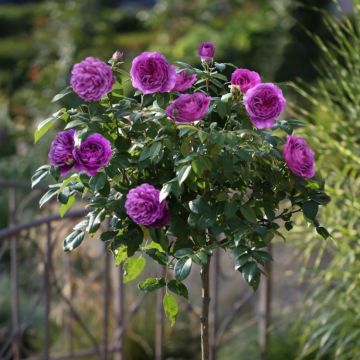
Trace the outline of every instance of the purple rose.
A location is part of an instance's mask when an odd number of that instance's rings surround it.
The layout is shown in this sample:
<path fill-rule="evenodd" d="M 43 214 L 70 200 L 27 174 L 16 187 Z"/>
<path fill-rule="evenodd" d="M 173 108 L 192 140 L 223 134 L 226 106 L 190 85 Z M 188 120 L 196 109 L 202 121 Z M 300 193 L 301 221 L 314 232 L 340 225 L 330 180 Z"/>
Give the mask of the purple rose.
<path fill-rule="evenodd" d="M 314 153 L 303 138 L 292 135 L 287 135 L 286 142 L 283 151 L 283 156 L 289 168 L 292 172 L 298 176 L 306 178 L 310 178 L 314 177 L 315 173 L 315 166 Z"/>
<path fill-rule="evenodd" d="M 215 45 L 211 42 L 202 42 L 198 47 L 197 55 L 203 60 L 208 61 L 206 60 L 210 60 L 214 57 L 215 51 Z"/>
<path fill-rule="evenodd" d="M 197 92 L 192 94 L 185 94 L 181 95 L 166 108 L 166 114 L 174 121 L 185 123 L 189 123 L 198 120 L 202 119 L 206 114 L 209 108 L 211 97 L 206 95 L 201 92 Z"/>
<path fill-rule="evenodd" d="M 111 67 L 99 59 L 92 57 L 87 57 L 86 59 L 74 65 L 71 74 L 70 82 L 73 89 L 76 94 L 86 101 L 98 101 L 106 94 L 110 92 L 115 81 L 115 77 L 113 75 Z"/>
<path fill-rule="evenodd" d="M 245 93 L 250 89 L 257 85 L 257 84 L 261 83 L 261 79 L 259 74 L 257 72 L 253 71 L 244 68 L 240 68 L 235 70 L 232 74 L 231 79 L 231 85 L 235 86 L 239 88 L 241 92 Z"/>
<path fill-rule="evenodd" d="M 131 189 L 127 195 L 125 206 L 126 211 L 130 218 L 137 224 L 152 227 L 159 228 L 169 223 L 170 215 L 166 201 L 159 202 L 160 191 L 151 185 L 146 183 L 145 183 L 135 188 Z"/>
<path fill-rule="evenodd" d="M 172 90 L 173 91 L 183 92 L 191 88 L 194 83 L 195 83 L 197 79 L 195 74 L 187 74 L 186 70 L 182 70 L 182 71 L 176 73 L 176 80 L 175 85 Z"/>
<path fill-rule="evenodd" d="M 133 59 L 130 73 L 133 87 L 138 89 L 145 94 L 150 94 L 158 92 L 170 92 L 175 84 L 176 74 L 176 70 L 174 66 L 169 65 L 165 56 L 158 52 L 144 52 Z"/>
<path fill-rule="evenodd" d="M 75 132 L 72 128 L 71 130 L 63 131 L 57 134 L 57 135 L 51 144 L 50 150 L 48 155 L 51 165 L 56 166 L 60 168 L 61 175 L 66 174 L 73 166 L 75 161 L 72 152 L 74 148 L 74 136 Z"/>
<path fill-rule="evenodd" d="M 280 88 L 271 83 L 263 83 L 257 85 L 246 92 L 244 99 L 245 108 L 253 125 L 260 129 L 273 127 L 277 118 L 283 111 L 286 105 L 286 101 Z"/>
<path fill-rule="evenodd" d="M 110 160 L 112 155 L 112 151 L 110 142 L 105 138 L 101 135 L 96 133 L 90 136 L 84 141 L 80 145 L 79 147 L 75 147 L 73 151 L 73 155 L 75 160 L 75 166 L 76 170 L 80 171 L 84 171 L 88 176 L 93 176 L 102 168 L 108 164 Z"/>

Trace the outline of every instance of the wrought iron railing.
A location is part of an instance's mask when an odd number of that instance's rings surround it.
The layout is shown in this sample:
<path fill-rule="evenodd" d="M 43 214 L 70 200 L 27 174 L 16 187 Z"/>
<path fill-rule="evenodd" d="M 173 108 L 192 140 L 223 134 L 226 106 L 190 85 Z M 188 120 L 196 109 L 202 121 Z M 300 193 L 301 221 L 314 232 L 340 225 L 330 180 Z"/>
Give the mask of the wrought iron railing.
<path fill-rule="evenodd" d="M 10 298 L 11 306 L 10 322 L 7 337 L 0 344 L 0 360 L 16 360 L 20 359 L 35 360 L 45 359 L 60 360 L 83 358 L 81 359 L 125 360 L 124 335 L 128 324 L 140 308 L 146 295 L 142 295 L 125 311 L 125 296 L 122 269 L 114 266 L 109 252 L 104 243 L 97 263 L 103 262 L 103 267 L 97 276 L 102 276 L 102 305 L 101 338 L 95 335 L 74 304 L 74 296 L 70 288 L 60 284 L 53 256 L 54 248 L 58 246 L 56 242 L 55 226 L 61 225 L 60 230 L 66 224 L 82 217 L 87 213 L 82 209 L 70 211 L 62 218 L 58 215 L 51 214 L 29 221 L 23 221 L 23 214 L 27 206 L 47 189 L 39 186 L 31 192 L 29 183 L 18 181 L 0 181 L 0 188 L 7 191 L 9 202 L 9 226 L 0 230 L 0 265 L 5 254 L 9 254 L 9 264 L 3 265 L 10 268 L 0 271 L 0 276 L 10 276 L 10 290 L 0 296 Z M 21 295 L 19 273 L 19 249 L 26 241 L 34 244 L 42 270 L 42 285 L 37 291 L 37 296 L 25 313 L 20 310 Z M 212 288 L 211 292 L 210 327 L 211 359 L 216 360 L 216 354 L 226 330 L 236 317 L 245 303 L 254 295 L 250 291 L 234 304 L 232 313 L 227 314 L 220 323 L 217 317 L 219 275 L 221 276 L 219 260 L 220 253 L 216 253 L 212 262 L 211 277 Z M 50 317 L 54 295 L 66 307 L 63 333 L 66 340 L 66 347 L 60 351 L 51 348 L 51 326 Z M 33 321 L 32 316 L 41 307 L 43 312 L 43 340 L 39 355 L 28 354 L 26 347 L 22 342 L 24 334 Z M 270 310 L 270 280 L 265 280 L 260 293 L 259 326 L 259 342 L 264 355 L 266 352 Z M 164 349 L 164 317 L 162 307 L 163 292 L 159 291 L 156 296 L 155 335 L 153 357 L 157 360 L 162 360 Z M 90 345 L 80 350 L 73 347 L 73 329 L 75 323 Z M 64 271 L 64 283 L 71 282 L 71 267 L 69 255 L 63 253 Z M 189 311 L 196 311 L 188 304 Z"/>

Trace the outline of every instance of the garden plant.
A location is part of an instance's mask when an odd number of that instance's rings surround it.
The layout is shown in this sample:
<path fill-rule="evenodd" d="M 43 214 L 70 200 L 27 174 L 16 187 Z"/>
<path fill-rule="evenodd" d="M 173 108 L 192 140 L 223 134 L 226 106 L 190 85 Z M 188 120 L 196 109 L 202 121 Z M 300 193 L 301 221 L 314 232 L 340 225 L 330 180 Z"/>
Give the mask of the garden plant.
<path fill-rule="evenodd" d="M 283 227 L 290 232 L 294 215 L 300 212 L 322 237 L 327 238 L 329 234 L 316 218 L 319 206 L 327 203 L 329 198 L 324 191 L 324 182 L 315 167 L 315 155 L 304 139 L 293 133 L 305 123 L 295 119 L 285 120 L 281 116 L 287 104 L 280 86 L 263 81 L 258 72 L 215 61 L 215 45 L 209 41 L 198 45 L 199 69 L 179 61 L 172 66 L 160 52 L 144 52 L 133 59 L 129 74 L 124 70 L 121 52 L 116 51 L 108 63 L 93 57 L 88 57 L 73 66 L 69 86 L 52 100 L 71 105 L 62 108 L 38 125 L 35 135 L 36 142 L 59 120 L 65 128 L 55 136 L 49 151 L 50 165 L 41 166 L 32 177 L 33 187 L 49 175 L 56 181 L 40 201 L 40 207 L 55 196 L 60 204 L 59 210 L 62 217 L 80 198 L 87 203 L 87 215 L 64 240 L 64 252 L 72 251 L 82 244 L 86 247 L 85 233 L 99 237 L 113 254 L 116 266 L 123 265 L 125 283 L 134 280 L 144 271 L 147 261 L 152 260 L 166 268 L 164 277 L 149 277 L 137 284 L 140 290 L 148 292 L 166 288 L 163 303 L 166 316 L 173 326 L 178 315 L 177 295 L 188 299 L 188 291 L 184 281 L 197 264 L 200 268 L 202 283 L 201 347 L 203 360 L 209 358 L 208 330 L 209 296 L 209 268 L 213 252 L 222 249 L 233 256 L 235 269 L 255 291 L 258 287 L 265 262 L 273 260 L 266 248 L 275 236 L 284 237 Z M 125 91 L 130 80 L 135 91 Z"/>

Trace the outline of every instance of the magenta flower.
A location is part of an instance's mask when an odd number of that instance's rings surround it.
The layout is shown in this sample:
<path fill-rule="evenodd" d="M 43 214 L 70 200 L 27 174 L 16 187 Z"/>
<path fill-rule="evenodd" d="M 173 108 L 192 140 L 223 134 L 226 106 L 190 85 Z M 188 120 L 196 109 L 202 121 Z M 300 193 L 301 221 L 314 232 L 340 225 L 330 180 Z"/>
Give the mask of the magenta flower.
<path fill-rule="evenodd" d="M 261 83 L 261 79 L 259 74 L 257 72 L 253 71 L 244 68 L 240 68 L 235 70 L 232 74 L 231 79 L 231 85 L 234 86 L 238 87 L 241 92 L 245 93 L 250 89 L 257 85 L 257 84 Z"/>
<path fill-rule="evenodd" d="M 283 156 L 289 168 L 292 172 L 298 176 L 306 178 L 310 178 L 314 177 L 315 173 L 315 166 L 314 153 L 307 143 L 303 138 L 292 135 L 288 135 L 286 139 L 285 145 L 283 149 Z"/>
<path fill-rule="evenodd" d="M 146 183 L 131 189 L 127 195 L 125 206 L 126 211 L 130 218 L 137 224 L 155 228 L 159 228 L 169 223 L 170 215 L 167 203 L 164 200 L 160 203 L 159 199 L 160 191 L 151 185 Z"/>
<path fill-rule="evenodd" d="M 185 123 L 189 123 L 198 120 L 202 119 L 206 114 L 209 108 L 211 97 L 206 95 L 201 92 L 197 92 L 192 94 L 185 94 L 181 95 L 166 108 L 166 114 L 174 121 Z"/>
<path fill-rule="evenodd" d="M 89 102 L 92 101 L 98 101 L 106 94 L 110 92 L 115 81 L 115 77 L 113 75 L 111 67 L 99 59 L 92 57 L 87 57 L 86 59 L 74 65 L 71 74 L 70 82 L 74 92 L 84 100 Z"/>
<path fill-rule="evenodd" d="M 50 150 L 48 155 L 51 165 L 59 167 L 61 175 L 66 174 L 73 166 L 75 161 L 72 152 L 74 148 L 74 136 L 75 132 L 72 128 L 71 130 L 63 131 L 57 134 L 57 135 L 51 144 Z"/>
<path fill-rule="evenodd" d="M 261 83 L 247 91 L 244 97 L 244 104 L 251 121 L 254 126 L 260 129 L 273 127 L 278 117 L 284 109 L 286 105 L 286 101 L 280 88 L 271 83 Z"/>
<path fill-rule="evenodd" d="M 199 44 L 197 54 L 201 59 L 206 61 L 210 60 L 214 57 L 215 51 L 215 45 L 211 42 L 204 42 Z"/>
<path fill-rule="evenodd" d="M 173 91 L 183 92 L 191 88 L 194 83 L 195 83 L 197 79 L 195 74 L 187 74 L 186 70 L 182 70 L 182 71 L 176 73 L 176 81 L 174 86 L 172 90 Z"/>
<path fill-rule="evenodd" d="M 75 160 L 75 166 L 76 170 L 80 171 L 84 171 L 88 176 L 93 176 L 102 168 L 108 164 L 110 160 L 112 155 L 112 151 L 110 142 L 105 138 L 101 135 L 96 133 L 90 136 L 84 141 L 80 145 L 79 147 L 75 147 L 73 151 L 73 155 Z"/>
<path fill-rule="evenodd" d="M 130 72 L 133 87 L 138 89 L 145 94 L 150 94 L 158 92 L 162 93 L 171 91 L 175 84 L 176 78 L 176 70 L 174 66 L 169 65 L 165 56 L 158 52 L 143 52 L 133 60 Z"/>

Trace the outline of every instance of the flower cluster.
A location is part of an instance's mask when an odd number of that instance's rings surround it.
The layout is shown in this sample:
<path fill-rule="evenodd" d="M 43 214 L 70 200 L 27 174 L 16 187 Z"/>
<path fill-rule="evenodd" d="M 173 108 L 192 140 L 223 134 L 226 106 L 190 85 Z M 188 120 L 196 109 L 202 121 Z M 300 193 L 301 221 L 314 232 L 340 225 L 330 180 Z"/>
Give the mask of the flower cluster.
<path fill-rule="evenodd" d="M 64 252 L 72 251 L 82 243 L 86 233 L 93 235 L 101 231 L 100 238 L 114 255 L 116 265 L 123 263 L 124 282 L 132 280 L 142 272 L 149 258 L 166 268 L 166 276 L 144 279 L 138 286 L 141 291 L 152 291 L 166 286 L 163 304 L 166 315 L 174 324 L 177 314 L 176 300 L 171 293 L 188 298 L 188 291 L 184 280 L 194 268 L 193 263 L 199 264 L 206 273 L 213 251 L 222 249 L 233 256 L 235 268 L 255 291 L 258 287 L 265 262 L 272 258 L 265 248 L 279 232 L 280 225 L 289 231 L 293 228 L 294 220 L 293 214 L 302 212 L 306 221 L 313 225 L 323 238 L 331 236 L 317 218 L 318 208 L 330 200 L 324 190 L 324 185 L 319 173 L 315 178 L 315 154 L 304 139 L 294 134 L 304 123 L 296 119 L 287 120 L 279 118 L 286 108 L 286 100 L 280 87 L 261 78 L 260 74 L 252 69 L 234 68 L 232 64 L 216 62 L 215 45 L 209 41 L 198 45 L 197 55 L 201 60 L 199 68 L 183 62 L 172 63 L 160 52 L 143 52 L 133 59 L 129 74 L 133 89 L 129 91 L 127 84 L 128 76 L 123 68 L 124 54 L 118 49 L 106 63 L 91 56 L 73 66 L 70 82 L 73 91 L 65 90 L 53 99 L 60 102 L 66 95 L 70 99 L 52 116 L 39 124 L 35 137 L 36 141 L 50 128 L 49 121 L 60 120 L 66 123 L 65 130 L 58 133 L 52 141 L 48 156 L 51 165 L 40 166 L 32 178 L 33 187 L 49 174 L 57 181 L 40 200 L 41 205 L 55 196 L 62 204 L 59 211 L 61 216 L 75 203 L 77 197 L 89 202 L 86 216 L 64 240 Z M 60 177 L 72 170 L 78 172 L 61 181 Z M 79 105 L 66 109 L 66 103 Z M 79 97 L 84 101 L 80 106 Z"/>
<path fill-rule="evenodd" d="M 132 60 L 130 74 L 133 87 L 139 90 L 144 94 L 152 94 L 168 92 L 178 93 L 190 91 L 188 94 L 179 94 L 166 108 L 165 112 L 169 119 L 177 123 L 192 123 L 206 118 L 212 99 L 209 95 L 201 91 L 191 91 L 197 81 L 197 76 L 184 69 L 178 69 L 167 61 L 164 55 L 158 52 L 144 52 Z M 111 142 L 96 132 L 89 136 L 76 147 L 75 142 L 75 130 L 67 130 L 59 133 L 52 142 L 49 154 L 50 163 L 59 168 L 62 175 L 66 174 L 73 167 L 78 171 L 93 176 L 110 161 L 112 154 Z M 279 87 L 271 83 L 262 83 L 260 75 L 256 72 L 248 69 L 238 68 L 231 75 L 230 87 L 238 89 L 243 95 L 243 104 L 251 122 L 257 129 L 273 128 L 280 114 L 285 110 L 286 101 Z M 74 92 L 87 101 L 98 101 L 111 90 L 115 80 L 111 67 L 100 60 L 92 57 L 88 57 L 73 67 L 70 81 Z M 155 227 L 161 227 L 168 224 L 170 218 L 168 206 L 165 201 L 159 202 L 159 190 L 149 184 L 145 183 L 128 191 L 125 208 L 128 215 L 136 223 L 144 226 Z M 315 175 L 315 167 L 314 154 L 304 139 L 296 136 L 288 136 L 283 151 L 283 157 L 288 167 L 295 175 L 309 179 Z M 210 42 L 204 42 L 199 45 L 197 54 L 205 64 L 212 62 L 215 52 L 215 45 Z M 123 54 L 118 51 L 113 57 L 121 59 Z"/>
<path fill-rule="evenodd" d="M 72 129 L 60 132 L 52 142 L 49 153 L 49 158 L 51 165 L 59 167 L 62 175 L 66 174 L 74 166 L 76 170 L 85 172 L 87 175 L 91 176 L 95 175 L 98 171 L 109 163 L 112 155 L 112 150 L 110 142 L 100 134 L 94 134 L 90 136 L 78 146 L 75 146 L 75 131 Z"/>
<path fill-rule="evenodd" d="M 49 154 L 50 163 L 59 168 L 62 175 L 66 174 L 73 166 L 77 171 L 84 172 L 90 176 L 94 176 L 98 171 L 109 163 L 112 155 L 111 142 L 98 133 L 91 135 L 75 147 L 75 130 L 67 130 L 59 133 L 52 142 Z M 230 86 L 237 89 L 244 94 L 243 100 L 244 106 L 252 124 L 259 129 L 270 128 L 274 126 L 278 117 L 285 109 L 286 101 L 280 88 L 271 83 L 262 83 L 260 75 L 256 72 L 248 69 L 240 68 L 234 71 L 231 76 Z M 157 52 L 144 52 L 133 60 L 130 72 L 133 87 L 145 94 L 150 94 L 168 92 L 182 92 L 190 90 L 197 80 L 196 74 L 190 74 L 184 69 L 178 69 L 169 64 L 165 56 Z M 92 57 L 88 57 L 73 67 L 72 74 L 70 82 L 74 91 L 82 98 L 87 101 L 98 101 L 110 91 L 115 80 L 111 67 L 100 60 Z M 141 225 L 152 227 L 161 227 L 169 223 L 169 211 L 166 202 L 159 202 L 159 191 L 151 185 L 145 183 L 129 191 L 125 205 L 126 212 L 134 222 Z M 191 123 L 205 118 L 210 108 L 211 97 L 200 91 L 181 94 L 166 107 L 166 115 L 173 121 L 179 123 Z M 295 175 L 309 179 L 315 175 L 314 154 L 304 139 L 296 136 L 288 136 L 283 151 L 284 160 L 289 168 Z M 215 53 L 215 46 L 210 42 L 205 42 L 199 45 L 197 54 L 204 62 L 212 61 Z"/>

